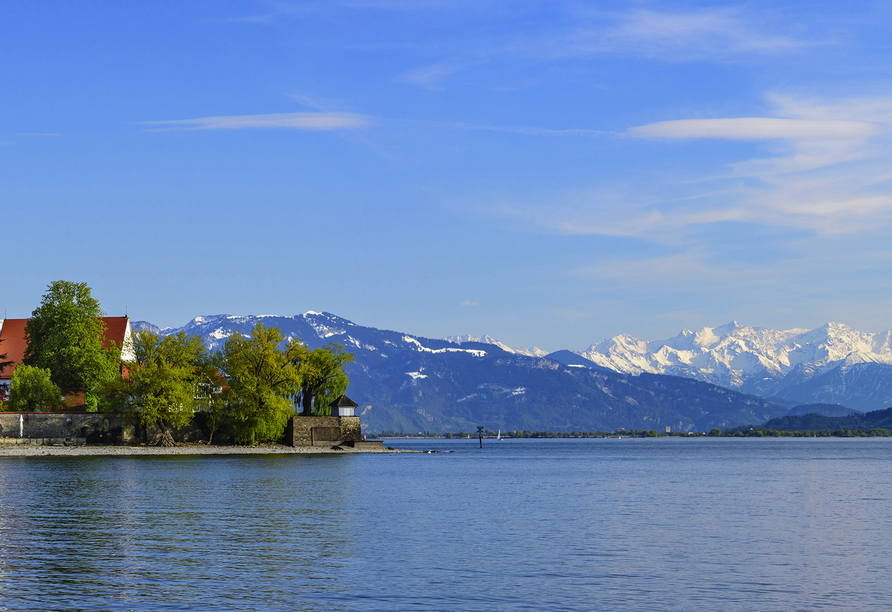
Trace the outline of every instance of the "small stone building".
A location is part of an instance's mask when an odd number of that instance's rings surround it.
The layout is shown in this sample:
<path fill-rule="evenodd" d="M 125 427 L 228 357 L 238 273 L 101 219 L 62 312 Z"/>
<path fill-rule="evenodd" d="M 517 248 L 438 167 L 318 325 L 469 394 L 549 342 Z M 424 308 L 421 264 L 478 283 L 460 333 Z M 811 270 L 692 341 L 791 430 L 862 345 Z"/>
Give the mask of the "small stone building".
<path fill-rule="evenodd" d="M 359 416 L 355 415 L 355 410 L 358 405 L 343 394 L 330 404 L 331 416 L 295 416 L 289 421 L 285 434 L 285 443 L 295 447 L 310 446 L 330 447 L 335 446 L 347 446 L 368 449 L 379 448 L 383 449 L 383 443 L 379 441 L 365 441 L 362 436 Z"/>

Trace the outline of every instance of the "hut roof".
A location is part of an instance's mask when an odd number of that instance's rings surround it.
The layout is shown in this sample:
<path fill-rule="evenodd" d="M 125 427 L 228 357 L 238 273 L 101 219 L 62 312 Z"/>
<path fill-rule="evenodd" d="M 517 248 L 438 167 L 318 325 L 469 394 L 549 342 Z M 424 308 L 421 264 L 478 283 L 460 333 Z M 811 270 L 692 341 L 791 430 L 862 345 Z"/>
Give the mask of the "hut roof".
<path fill-rule="evenodd" d="M 359 406 L 345 395 L 342 395 L 329 404 L 331 408 L 350 407 L 355 407 Z"/>

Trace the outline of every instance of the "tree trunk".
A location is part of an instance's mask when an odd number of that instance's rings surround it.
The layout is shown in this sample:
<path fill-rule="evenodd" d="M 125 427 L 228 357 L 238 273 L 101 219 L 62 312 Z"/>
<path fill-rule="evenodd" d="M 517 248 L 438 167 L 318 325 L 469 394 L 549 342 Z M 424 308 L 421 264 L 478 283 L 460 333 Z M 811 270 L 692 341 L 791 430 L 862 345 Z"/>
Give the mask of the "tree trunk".
<path fill-rule="evenodd" d="M 161 425 L 163 432 L 162 436 L 157 446 L 164 447 L 172 447 L 177 446 L 175 442 L 166 423 L 162 422 Z"/>
<path fill-rule="evenodd" d="M 312 401 L 313 395 L 305 391 L 302 395 L 302 402 L 303 410 L 301 414 L 304 416 L 311 416 L 312 412 Z"/>

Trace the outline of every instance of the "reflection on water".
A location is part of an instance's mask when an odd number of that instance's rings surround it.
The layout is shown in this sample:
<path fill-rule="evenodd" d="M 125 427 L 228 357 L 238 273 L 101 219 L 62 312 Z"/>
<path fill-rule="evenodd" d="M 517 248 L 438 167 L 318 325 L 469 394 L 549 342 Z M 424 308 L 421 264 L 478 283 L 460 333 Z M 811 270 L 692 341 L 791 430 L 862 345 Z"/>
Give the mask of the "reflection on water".
<path fill-rule="evenodd" d="M 3 492 L 0 508 L 3 518 L 1 562 L 4 574 L 2 588 L 5 604 L 14 609 L 78 608 L 141 609 L 232 609 L 255 605 L 262 609 L 280 609 L 298 602 L 305 609 L 312 609 L 312 591 L 337 591 L 336 578 L 348 558 L 352 527 L 342 509 L 351 505 L 350 475 L 343 472 L 341 458 L 321 462 L 316 458 L 273 456 L 195 458 L 27 458 L 6 460 L 1 465 Z"/>
<path fill-rule="evenodd" d="M 891 519 L 890 442 L 883 440 L 509 440 L 477 447 L 464 441 L 393 441 L 388 445 L 456 451 L 451 453 L 347 456 L 50 457 L 0 459 L 0 610 L 90 609 L 103 610 L 480 610 L 663 610 L 866 609 L 886 607 L 892 553 L 887 534 Z"/>

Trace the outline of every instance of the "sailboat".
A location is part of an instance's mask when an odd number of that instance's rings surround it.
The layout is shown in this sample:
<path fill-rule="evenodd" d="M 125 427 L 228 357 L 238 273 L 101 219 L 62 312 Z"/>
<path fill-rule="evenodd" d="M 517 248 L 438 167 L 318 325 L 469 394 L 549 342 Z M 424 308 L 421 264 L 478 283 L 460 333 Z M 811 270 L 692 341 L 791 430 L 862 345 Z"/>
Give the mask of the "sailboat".
<path fill-rule="evenodd" d="M 501 441 L 502 439 L 500 434 L 500 430 L 498 430 L 497 439 Z"/>

